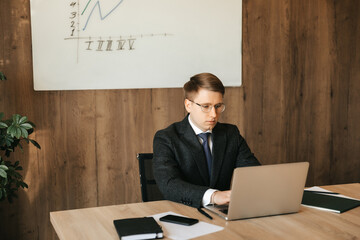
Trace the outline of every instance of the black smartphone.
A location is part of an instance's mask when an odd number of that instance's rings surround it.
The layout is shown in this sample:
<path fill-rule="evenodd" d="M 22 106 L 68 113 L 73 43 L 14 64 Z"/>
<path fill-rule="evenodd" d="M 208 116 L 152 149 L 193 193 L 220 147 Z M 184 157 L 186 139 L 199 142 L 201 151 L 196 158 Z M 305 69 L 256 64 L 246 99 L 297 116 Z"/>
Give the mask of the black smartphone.
<path fill-rule="evenodd" d="M 169 214 L 169 215 L 164 216 L 159 219 L 160 221 L 172 223 L 184 225 L 189 226 L 199 222 L 199 220 L 198 219 L 190 218 L 174 215 Z"/>

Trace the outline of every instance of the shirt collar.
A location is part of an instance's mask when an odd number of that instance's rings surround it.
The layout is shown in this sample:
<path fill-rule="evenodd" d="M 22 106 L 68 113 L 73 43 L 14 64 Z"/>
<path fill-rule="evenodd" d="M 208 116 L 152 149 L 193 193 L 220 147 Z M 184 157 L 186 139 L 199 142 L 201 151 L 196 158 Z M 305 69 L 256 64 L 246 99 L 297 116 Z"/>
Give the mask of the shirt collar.
<path fill-rule="evenodd" d="M 190 115 L 189 113 L 188 120 L 190 124 L 190 125 L 194 131 L 197 136 L 199 134 L 202 133 L 204 132 L 199 128 L 191 121 Z M 212 133 L 212 130 L 207 130 L 206 132 Z"/>

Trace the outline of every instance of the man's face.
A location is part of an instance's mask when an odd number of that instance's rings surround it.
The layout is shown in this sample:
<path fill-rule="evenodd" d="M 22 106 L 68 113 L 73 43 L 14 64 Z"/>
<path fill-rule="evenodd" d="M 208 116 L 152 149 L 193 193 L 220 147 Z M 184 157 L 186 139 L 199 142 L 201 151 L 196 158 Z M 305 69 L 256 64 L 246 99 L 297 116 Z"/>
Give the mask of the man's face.
<path fill-rule="evenodd" d="M 198 92 L 194 95 L 194 99 L 189 99 L 193 101 L 192 102 L 185 98 L 185 106 L 186 110 L 190 113 L 190 118 L 193 123 L 204 132 L 210 130 L 214 128 L 221 114 L 222 113 L 217 113 L 214 107 L 216 104 L 223 103 L 223 98 L 221 93 L 207 90 L 200 88 Z M 211 105 L 212 107 L 210 112 L 206 113 L 201 110 L 201 107 L 194 103 L 202 105 Z"/>

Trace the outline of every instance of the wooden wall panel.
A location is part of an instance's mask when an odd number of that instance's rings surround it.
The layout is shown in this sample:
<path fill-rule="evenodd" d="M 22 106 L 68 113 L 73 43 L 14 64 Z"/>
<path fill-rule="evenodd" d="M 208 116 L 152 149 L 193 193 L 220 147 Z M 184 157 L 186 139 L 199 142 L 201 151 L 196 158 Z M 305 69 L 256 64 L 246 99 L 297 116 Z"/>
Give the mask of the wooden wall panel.
<path fill-rule="evenodd" d="M 323 166 L 329 166 L 329 159 L 322 157 L 330 153 L 330 146 L 325 142 L 320 139 L 329 138 L 330 121 L 329 116 L 329 106 L 325 103 L 330 101 L 330 92 L 329 83 L 326 79 L 326 74 L 331 65 L 328 64 L 327 49 L 327 25 L 321 25 L 323 19 L 326 19 L 326 6 L 325 2 L 317 2 L 305 1 L 301 8 L 295 5 L 291 6 L 290 24 L 292 30 L 297 30 L 291 34 L 291 49 L 293 49 L 290 56 L 290 60 L 294 82 L 289 85 L 291 89 L 288 96 L 291 111 L 293 111 L 290 117 L 290 138 L 286 141 L 291 144 L 289 149 L 296 151 L 289 153 L 291 158 L 300 161 L 304 161 L 315 162 L 314 159 L 318 159 L 315 164 L 311 164 L 308 180 L 308 183 L 312 184 L 316 182 L 322 183 L 318 181 L 327 177 L 329 172 L 329 168 Z"/>
<path fill-rule="evenodd" d="M 360 57 L 360 35 L 359 31 L 360 17 L 359 19 L 360 3 L 357 1 L 346 1 L 342 3 L 336 2 L 333 3 L 333 19 L 334 23 L 332 52 L 335 59 L 333 71 L 331 78 L 331 89 L 332 97 L 331 101 L 332 119 L 332 134 L 331 138 L 332 144 L 331 169 L 332 173 L 331 178 L 331 182 L 347 182 L 354 178 L 359 178 L 360 171 L 353 171 L 351 168 L 355 169 L 360 169 L 359 152 L 360 139 L 359 136 L 360 129 L 354 118 L 359 116 L 359 104 L 360 96 L 359 85 L 360 79 L 359 75 Z M 350 169 L 348 164 L 352 164 Z"/>
<path fill-rule="evenodd" d="M 97 186 L 99 189 L 98 200 L 99 198 L 99 205 L 104 205 L 125 203 L 137 201 L 141 200 L 138 170 L 138 165 L 136 159 L 136 153 L 152 143 L 146 138 L 153 133 L 150 128 L 152 119 L 145 117 L 151 115 L 151 90 L 123 90 L 119 91 L 113 90 L 111 91 L 98 91 L 96 97 L 97 120 L 96 125 L 96 146 L 98 170 L 98 181 Z M 148 147 L 147 152 L 152 150 Z"/>
<path fill-rule="evenodd" d="M 360 118 L 360 3 L 356 0 L 333 1 L 327 0 L 270 0 L 243 0 L 243 86 L 239 88 L 227 88 L 225 97 L 226 109 L 220 121 L 236 124 L 261 162 L 265 164 L 288 162 L 309 161 L 311 165 L 307 185 L 313 185 L 360 182 L 360 128 L 358 123 Z M 12 159 L 20 159 L 24 168 L 23 174 L 30 188 L 19 192 L 19 198 L 12 204 L 0 201 L 0 239 L 57 239 L 49 220 L 49 211 L 134 202 L 140 201 L 140 190 L 136 152 L 152 152 L 152 142 L 155 132 L 176 121 L 181 121 L 186 114 L 183 104 L 183 89 L 100 90 L 94 91 L 53 91 L 37 92 L 33 91 L 30 17 L 29 0 L 0 0 L 0 70 L 8 76 L 8 81 L 0 83 L 0 108 L 9 118 L 14 112 L 26 115 L 38 126 L 32 136 L 42 145 L 41 150 L 26 146 L 23 153 L 17 150 Z"/>
<path fill-rule="evenodd" d="M 184 94 L 182 89 L 152 89 L 152 106 L 151 118 L 153 119 L 153 123 L 152 127 L 153 131 L 152 137 L 157 132 L 155 131 L 165 128 L 171 124 L 177 121 L 181 121 L 186 115 L 186 111 L 184 107 Z M 152 146 L 152 142 L 153 138 L 151 138 L 151 148 Z"/>
<path fill-rule="evenodd" d="M 243 126 L 245 126 L 243 124 L 245 120 L 244 106 L 244 102 L 246 97 L 244 91 L 245 88 L 232 87 L 230 88 L 226 88 L 225 92 L 224 101 L 225 105 L 226 103 L 226 108 L 224 112 L 222 114 L 219 120 L 221 122 L 227 123 L 231 123 L 237 125 L 242 135 L 246 135 L 246 132 Z"/>
<path fill-rule="evenodd" d="M 244 87 L 245 96 L 244 101 L 245 107 L 244 112 L 245 118 L 244 127 L 249 144 L 263 164 L 267 163 L 297 161 L 297 157 L 291 156 L 287 150 L 289 142 L 287 138 L 291 129 L 290 125 L 292 122 L 288 118 L 295 109 L 289 106 L 291 99 L 295 96 L 290 91 L 294 85 L 292 67 L 290 63 L 291 51 L 291 6 L 289 1 L 249 1 L 244 5 L 243 22 L 244 27 L 243 40 L 243 50 Z"/>

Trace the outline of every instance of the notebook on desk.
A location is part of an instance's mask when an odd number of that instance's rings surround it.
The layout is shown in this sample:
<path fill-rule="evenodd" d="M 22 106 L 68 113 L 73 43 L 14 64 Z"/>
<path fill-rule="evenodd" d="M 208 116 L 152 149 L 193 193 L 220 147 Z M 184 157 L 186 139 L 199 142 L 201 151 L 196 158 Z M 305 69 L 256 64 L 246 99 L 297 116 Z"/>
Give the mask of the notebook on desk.
<path fill-rule="evenodd" d="M 233 220 L 250 218 L 267 216 L 283 214 L 294 213 L 299 211 L 309 166 L 309 162 L 300 162 L 298 163 L 288 163 L 272 165 L 268 165 L 249 167 L 236 168 L 233 174 L 231 188 L 231 196 L 229 205 L 208 205 L 204 207 L 219 215 L 227 220 Z"/>

